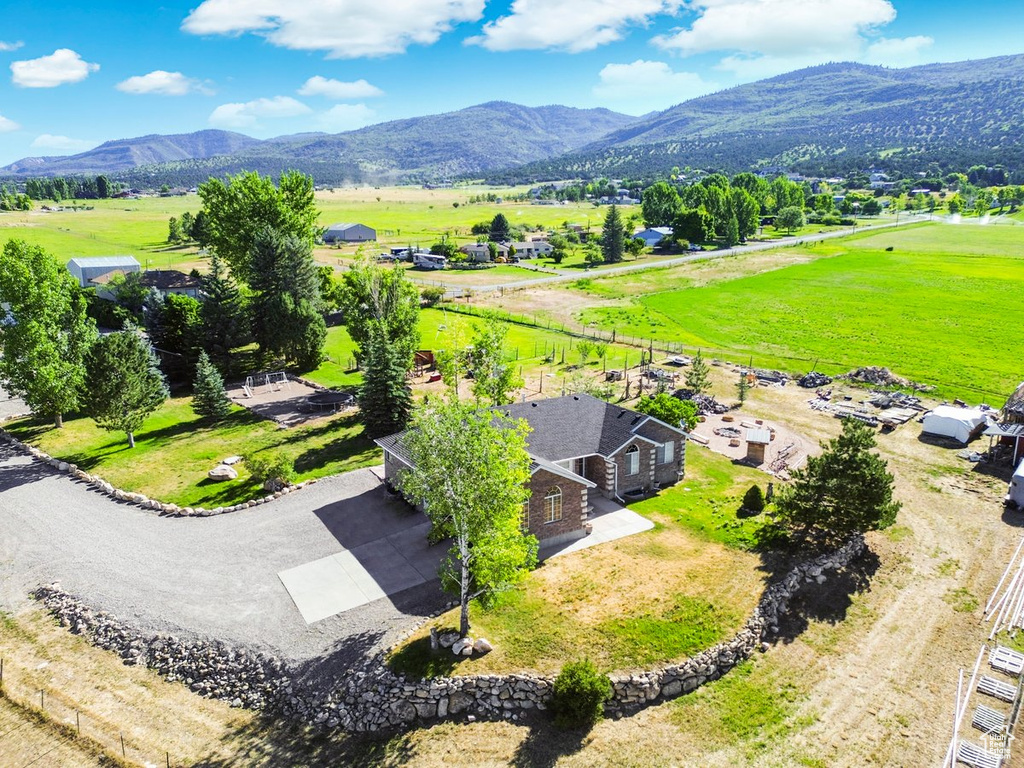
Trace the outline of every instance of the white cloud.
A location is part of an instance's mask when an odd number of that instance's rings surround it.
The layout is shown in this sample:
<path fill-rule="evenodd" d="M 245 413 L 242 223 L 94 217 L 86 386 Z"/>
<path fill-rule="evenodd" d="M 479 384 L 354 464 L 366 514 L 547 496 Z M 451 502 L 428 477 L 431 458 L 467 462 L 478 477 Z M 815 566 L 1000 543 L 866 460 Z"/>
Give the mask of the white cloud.
<path fill-rule="evenodd" d="M 261 118 L 280 118 L 293 117 L 310 113 L 311 109 L 306 105 L 293 98 L 286 96 L 277 96 L 272 98 L 262 98 L 243 103 L 231 103 L 220 105 L 210 114 L 209 121 L 211 125 L 227 128 L 247 128 L 257 125 Z"/>
<path fill-rule="evenodd" d="M 51 150 L 65 152 L 81 152 L 95 147 L 96 143 L 91 141 L 74 139 L 63 135 L 41 134 L 31 144 L 31 148 Z"/>
<path fill-rule="evenodd" d="M 674 13 L 682 4 L 681 0 L 514 0 L 510 8 L 511 14 L 484 25 L 481 35 L 467 39 L 465 43 L 479 45 L 493 51 L 558 49 L 574 53 L 593 49 L 601 45 L 620 39 L 628 26 L 647 25 L 651 16 L 666 13 Z"/>
<path fill-rule="evenodd" d="M 35 59 L 13 62 L 10 66 L 12 73 L 12 81 L 16 86 L 30 88 L 47 88 L 81 81 L 100 68 L 98 64 L 86 62 L 75 51 L 68 49 L 58 49 L 53 54 Z"/>
<path fill-rule="evenodd" d="M 116 88 L 123 92 L 133 94 L 154 94 L 180 96 L 195 91 L 209 94 L 211 92 L 197 80 L 187 77 L 180 72 L 169 72 L 161 70 L 156 70 L 144 75 L 130 77 L 117 84 Z"/>
<path fill-rule="evenodd" d="M 297 50 L 325 50 L 330 58 L 354 58 L 402 53 L 411 44 L 429 45 L 434 43 L 455 24 L 479 20 L 486 0 L 328 0 L 205 0 L 181 23 L 184 31 L 199 35 L 234 35 L 251 33 L 263 36 L 274 45 Z"/>
<path fill-rule="evenodd" d="M 375 111 L 364 104 L 338 104 L 318 116 L 317 124 L 320 129 L 330 132 L 339 132 L 357 129 L 373 123 L 376 117 Z"/>
<path fill-rule="evenodd" d="M 905 38 L 882 38 L 869 45 L 863 60 L 868 63 L 894 67 L 905 67 L 924 63 L 924 51 L 932 46 L 935 41 L 929 36 L 913 36 Z"/>
<path fill-rule="evenodd" d="M 593 88 L 593 93 L 607 105 L 612 105 L 637 114 L 667 107 L 717 90 L 718 86 L 703 80 L 700 75 L 690 72 L 674 72 L 666 62 L 638 60 L 628 64 L 608 64 L 599 73 L 600 83 Z"/>
<path fill-rule="evenodd" d="M 8 52 L 17 50 L 23 47 L 24 43 L 20 41 L 10 42 L 0 41 L 0 52 Z"/>
<path fill-rule="evenodd" d="M 20 125 L 14 121 L 1 115 L 0 116 L 0 133 L 11 132 L 21 129 Z"/>
<path fill-rule="evenodd" d="M 797 58 L 813 52 L 838 61 L 850 50 L 859 50 L 864 41 L 863 35 L 894 20 L 896 12 L 889 0 L 720 0 L 695 0 L 687 7 L 698 15 L 689 28 L 680 28 L 669 34 L 655 37 L 653 42 L 660 47 L 687 55 L 713 51 L 735 51 L 751 56 Z"/>
<path fill-rule="evenodd" d="M 382 96 L 384 92 L 364 79 L 352 82 L 344 82 L 333 79 L 328 79 L 321 76 L 315 76 L 308 79 L 298 91 L 299 95 L 310 96 L 324 96 L 338 101 Z"/>

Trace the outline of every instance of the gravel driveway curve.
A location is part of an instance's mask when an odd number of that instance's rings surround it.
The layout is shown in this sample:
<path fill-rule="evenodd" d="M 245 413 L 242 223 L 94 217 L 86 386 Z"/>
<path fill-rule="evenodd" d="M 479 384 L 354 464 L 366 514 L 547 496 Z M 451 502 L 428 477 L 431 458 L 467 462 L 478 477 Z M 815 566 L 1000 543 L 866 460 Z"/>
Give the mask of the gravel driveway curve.
<path fill-rule="evenodd" d="M 11 611 L 24 603 L 32 588 L 55 581 L 88 604 L 127 620 L 142 629 L 211 638 L 266 651 L 295 662 L 328 658 L 343 663 L 393 641 L 399 633 L 442 605 L 444 598 L 434 581 L 307 626 L 278 577 L 280 571 L 349 549 L 416 522 L 406 504 L 387 495 L 372 469 L 331 477 L 271 503 L 235 513 L 206 518 L 169 518 L 113 501 L 37 463 L 6 445 L 0 445 L 0 606 Z"/>

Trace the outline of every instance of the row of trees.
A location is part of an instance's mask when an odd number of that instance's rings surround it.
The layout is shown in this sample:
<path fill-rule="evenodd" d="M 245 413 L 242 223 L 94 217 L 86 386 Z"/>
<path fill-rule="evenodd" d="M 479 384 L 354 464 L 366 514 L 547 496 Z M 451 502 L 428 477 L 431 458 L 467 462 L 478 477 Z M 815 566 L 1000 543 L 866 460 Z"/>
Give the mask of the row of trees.
<path fill-rule="evenodd" d="M 0 328 L 0 379 L 8 391 L 23 398 L 35 413 L 53 418 L 55 426 L 62 427 L 64 414 L 81 409 L 105 429 L 125 431 L 130 446 L 134 448 L 134 433 L 144 421 L 169 395 L 166 383 L 150 344 L 132 325 L 120 332 L 99 336 L 94 321 L 87 315 L 87 298 L 69 272 L 48 252 L 19 240 L 10 240 L 0 254 L 0 304 L 8 308 Z"/>
<path fill-rule="evenodd" d="M 25 194 L 33 200 L 51 200 L 55 202 L 60 202 L 66 199 L 103 199 L 111 197 L 119 192 L 122 185 L 118 182 L 113 182 L 105 175 L 99 175 L 95 177 L 50 177 L 28 178 L 25 183 Z"/>

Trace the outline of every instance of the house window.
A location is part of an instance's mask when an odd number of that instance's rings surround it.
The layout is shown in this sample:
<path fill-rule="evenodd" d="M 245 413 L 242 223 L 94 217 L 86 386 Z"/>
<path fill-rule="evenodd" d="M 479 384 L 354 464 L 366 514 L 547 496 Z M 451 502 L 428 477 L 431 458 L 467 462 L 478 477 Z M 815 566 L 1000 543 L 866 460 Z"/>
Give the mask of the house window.
<path fill-rule="evenodd" d="M 528 500 L 523 503 L 520 518 L 520 525 L 521 531 L 525 533 L 529 531 L 530 511 L 530 502 Z"/>
<path fill-rule="evenodd" d="M 562 519 L 562 493 L 559 487 L 556 486 L 549 489 L 544 498 L 544 502 L 545 524 L 557 522 Z"/>
<path fill-rule="evenodd" d="M 639 474 L 639 449 L 635 444 L 626 451 L 626 460 L 625 471 L 626 475 L 634 475 Z"/>
<path fill-rule="evenodd" d="M 674 460 L 674 441 L 669 441 L 659 446 L 657 450 L 657 463 L 661 464 L 670 463 Z"/>

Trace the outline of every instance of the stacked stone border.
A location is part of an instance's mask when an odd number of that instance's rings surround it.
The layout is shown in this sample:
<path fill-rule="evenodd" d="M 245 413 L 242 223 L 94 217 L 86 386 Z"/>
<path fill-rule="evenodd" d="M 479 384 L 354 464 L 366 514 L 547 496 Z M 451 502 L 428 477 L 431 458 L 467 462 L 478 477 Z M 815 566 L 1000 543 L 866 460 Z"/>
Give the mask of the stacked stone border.
<path fill-rule="evenodd" d="M 198 694 L 246 707 L 279 713 L 311 725 L 357 732 L 400 730 L 439 720 L 520 719 L 534 710 L 545 710 L 550 702 L 553 678 L 530 674 L 486 675 L 410 680 L 387 669 L 385 651 L 360 661 L 326 696 L 302 689 L 281 660 L 253 651 L 233 649 L 218 641 L 183 640 L 167 635 L 146 635 L 106 613 L 95 611 L 54 585 L 38 589 L 33 595 L 66 627 L 76 634 L 86 635 L 96 645 L 119 654 L 129 664 L 149 666 L 170 680 L 182 681 Z M 789 609 L 790 601 L 806 583 L 824 583 L 827 572 L 842 570 L 865 551 L 864 538 L 857 534 L 836 550 L 795 566 L 782 578 L 768 587 L 742 629 L 731 639 L 706 650 L 680 664 L 612 676 L 613 696 L 605 705 L 606 715 L 619 716 L 692 692 L 705 683 L 720 678 L 778 633 L 780 619 Z"/>
<path fill-rule="evenodd" d="M 0 442 L 5 442 L 38 461 L 87 485 L 93 490 L 119 502 L 137 506 L 143 509 L 156 512 L 164 516 L 181 517 L 206 517 L 239 511 L 264 504 L 317 482 L 315 478 L 283 488 L 279 491 L 234 505 L 209 509 L 201 507 L 183 507 L 149 498 L 141 493 L 130 492 L 115 487 L 101 477 L 86 472 L 75 465 L 51 456 L 36 448 L 20 441 L 8 432 L 0 428 Z"/>

